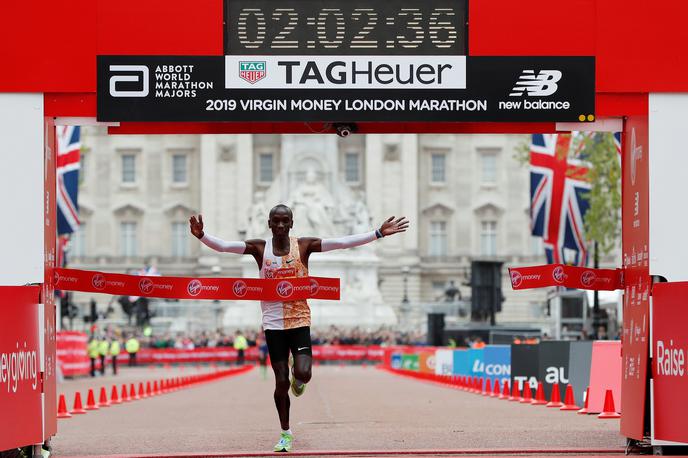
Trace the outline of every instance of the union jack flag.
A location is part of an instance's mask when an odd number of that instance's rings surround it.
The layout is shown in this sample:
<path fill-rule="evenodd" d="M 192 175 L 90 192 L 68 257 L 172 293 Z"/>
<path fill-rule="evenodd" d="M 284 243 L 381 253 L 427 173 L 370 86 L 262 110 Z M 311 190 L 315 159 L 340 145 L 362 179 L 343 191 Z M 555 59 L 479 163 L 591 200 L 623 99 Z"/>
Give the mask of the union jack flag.
<path fill-rule="evenodd" d="M 584 142 L 571 141 L 579 134 L 573 134 L 541 134 L 533 135 L 530 156 L 531 171 L 530 176 L 531 210 L 531 225 L 532 235 L 542 237 L 548 263 L 561 263 L 579 266 L 586 266 L 588 252 L 584 235 L 583 219 L 590 203 L 582 196 L 591 189 L 587 176 L 589 165 L 581 159 L 580 151 Z M 579 151 L 571 151 L 575 147 Z"/>
<path fill-rule="evenodd" d="M 57 168 L 56 172 L 57 192 L 57 223 L 58 235 L 67 234 L 77 231 L 79 227 L 79 211 L 77 202 L 80 161 L 80 126 L 56 126 L 57 150 Z"/>

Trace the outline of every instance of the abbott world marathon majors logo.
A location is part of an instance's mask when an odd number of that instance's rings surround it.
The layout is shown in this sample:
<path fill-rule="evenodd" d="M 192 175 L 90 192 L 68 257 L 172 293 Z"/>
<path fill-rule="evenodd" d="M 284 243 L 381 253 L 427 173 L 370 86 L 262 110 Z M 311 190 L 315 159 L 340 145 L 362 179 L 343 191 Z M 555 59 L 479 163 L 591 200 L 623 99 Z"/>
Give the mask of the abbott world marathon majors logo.
<path fill-rule="evenodd" d="M 199 80 L 194 72 L 196 66 L 192 64 L 167 64 L 152 66 L 153 73 L 151 77 L 151 68 L 146 65 L 108 65 L 109 75 L 109 95 L 114 98 L 139 98 L 148 97 L 151 92 L 151 85 L 154 90 L 153 94 L 155 98 L 196 98 L 198 90 L 209 90 L 214 89 L 214 82 L 210 81 Z"/>

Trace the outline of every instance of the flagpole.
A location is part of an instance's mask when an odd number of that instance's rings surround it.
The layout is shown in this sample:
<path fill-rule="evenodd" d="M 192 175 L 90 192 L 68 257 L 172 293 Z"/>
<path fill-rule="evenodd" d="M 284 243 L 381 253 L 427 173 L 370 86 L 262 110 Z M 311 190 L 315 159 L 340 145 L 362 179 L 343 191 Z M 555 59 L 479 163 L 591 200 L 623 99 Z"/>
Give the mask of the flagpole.
<path fill-rule="evenodd" d="M 593 295 L 593 334 L 597 335 L 599 324 L 599 316 L 600 312 L 599 307 L 599 294 L 598 290 L 594 290 Z M 599 268 L 599 263 L 598 242 L 594 241 L 593 249 L 594 251 L 593 255 L 594 259 L 594 268 L 597 269 Z"/>

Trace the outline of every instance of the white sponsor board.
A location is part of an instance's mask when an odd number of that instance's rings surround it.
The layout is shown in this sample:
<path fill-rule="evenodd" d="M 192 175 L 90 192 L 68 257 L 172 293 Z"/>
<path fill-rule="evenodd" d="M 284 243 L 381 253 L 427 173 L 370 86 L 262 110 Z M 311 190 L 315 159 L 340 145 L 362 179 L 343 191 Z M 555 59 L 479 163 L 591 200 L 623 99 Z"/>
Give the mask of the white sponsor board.
<path fill-rule="evenodd" d="M 466 89 L 466 56 L 256 56 L 229 56 L 225 57 L 225 89 Z"/>
<path fill-rule="evenodd" d="M 452 375 L 453 371 L 454 351 L 452 350 L 436 350 L 435 357 L 435 375 Z"/>

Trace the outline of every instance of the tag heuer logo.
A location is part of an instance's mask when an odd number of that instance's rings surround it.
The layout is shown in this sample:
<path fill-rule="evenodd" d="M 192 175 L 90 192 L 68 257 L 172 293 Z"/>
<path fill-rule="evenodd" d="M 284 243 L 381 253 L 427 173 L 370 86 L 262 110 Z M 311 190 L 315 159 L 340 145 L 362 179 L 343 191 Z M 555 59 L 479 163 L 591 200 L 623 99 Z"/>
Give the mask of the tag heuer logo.
<path fill-rule="evenodd" d="M 266 61 L 239 61 L 239 76 L 243 79 L 252 84 L 266 77 Z"/>

